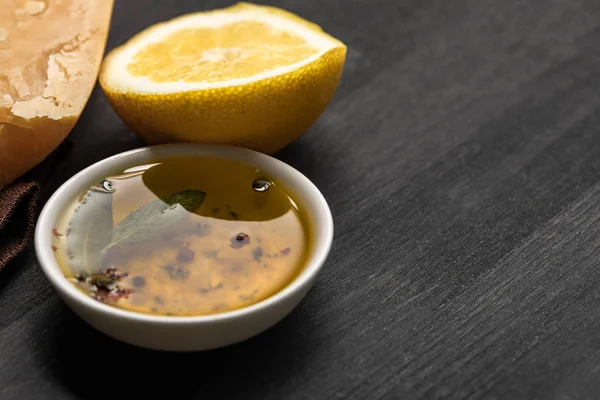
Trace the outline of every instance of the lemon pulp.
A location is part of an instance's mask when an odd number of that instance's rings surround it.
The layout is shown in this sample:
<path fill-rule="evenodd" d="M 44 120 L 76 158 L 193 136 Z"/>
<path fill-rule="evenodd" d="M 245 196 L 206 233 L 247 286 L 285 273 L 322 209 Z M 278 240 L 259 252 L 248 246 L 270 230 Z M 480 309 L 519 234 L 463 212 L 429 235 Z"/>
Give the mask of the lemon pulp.
<path fill-rule="evenodd" d="M 214 82 L 249 77 L 287 65 L 296 63 L 318 52 L 317 49 L 307 44 L 302 38 L 260 22 L 241 21 L 214 28 L 206 28 L 184 29 L 174 33 L 159 42 L 150 44 L 135 55 L 127 67 L 128 72 L 135 76 L 146 77 L 154 82 L 170 82 L 174 81 L 197 82 Z"/>

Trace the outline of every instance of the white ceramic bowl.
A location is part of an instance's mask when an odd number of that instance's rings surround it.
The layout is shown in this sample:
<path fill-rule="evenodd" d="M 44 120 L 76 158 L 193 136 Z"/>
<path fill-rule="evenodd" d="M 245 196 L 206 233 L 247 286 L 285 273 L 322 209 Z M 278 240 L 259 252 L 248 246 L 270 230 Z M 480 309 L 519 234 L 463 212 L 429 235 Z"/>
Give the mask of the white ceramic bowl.
<path fill-rule="evenodd" d="M 226 346 L 249 338 L 269 328 L 282 319 L 295 308 L 311 287 L 329 252 L 333 236 L 333 223 L 330 210 L 320 191 L 302 174 L 288 165 L 269 156 L 245 149 L 224 146 L 196 144 L 173 144 L 142 148 L 119 154 L 101 161 L 76 174 L 58 189 L 46 204 L 38 220 L 35 235 L 35 248 L 42 269 L 61 297 L 72 310 L 91 325 L 113 338 L 135 345 L 159 350 L 182 351 L 206 350 Z M 306 266 L 301 274 L 280 292 L 260 302 L 244 308 L 215 315 L 184 317 L 151 315 L 132 312 L 100 303 L 80 291 L 65 278 L 55 259 L 52 248 L 52 230 L 64 207 L 91 184 L 101 181 L 105 177 L 131 166 L 148 163 L 158 158 L 176 155 L 209 155 L 232 159 L 252 164 L 267 172 L 276 180 L 292 189 L 294 198 L 307 209 L 314 240 Z"/>

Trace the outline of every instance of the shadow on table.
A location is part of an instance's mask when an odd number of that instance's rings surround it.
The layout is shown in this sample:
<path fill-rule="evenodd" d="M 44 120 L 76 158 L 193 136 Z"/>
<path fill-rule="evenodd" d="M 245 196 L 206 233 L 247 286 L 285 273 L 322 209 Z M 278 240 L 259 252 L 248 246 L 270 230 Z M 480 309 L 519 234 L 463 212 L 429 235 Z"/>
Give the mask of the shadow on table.
<path fill-rule="evenodd" d="M 322 173 L 321 168 L 325 165 L 329 166 L 332 162 L 330 155 L 329 157 L 330 150 L 328 143 L 324 141 L 322 137 L 325 133 L 323 127 L 317 122 L 309 131 L 305 133 L 299 138 L 279 151 L 274 157 L 288 164 L 297 169 L 312 180 L 319 177 Z"/>
<path fill-rule="evenodd" d="M 281 386 L 293 376 L 302 375 L 310 356 L 310 316 L 298 309 L 273 328 L 245 342 L 221 349 L 204 352 L 188 353 L 171 353 L 147 350 L 130 346 L 112 339 L 90 327 L 73 313 L 64 311 L 59 314 L 63 321 L 47 321 L 48 326 L 54 326 L 46 341 L 40 350 L 40 363 L 50 375 L 78 397 L 88 399 L 103 398 L 155 398 L 162 395 L 177 399 L 198 398 L 266 398 L 273 389 Z M 57 317 L 50 314 L 48 318 Z"/>

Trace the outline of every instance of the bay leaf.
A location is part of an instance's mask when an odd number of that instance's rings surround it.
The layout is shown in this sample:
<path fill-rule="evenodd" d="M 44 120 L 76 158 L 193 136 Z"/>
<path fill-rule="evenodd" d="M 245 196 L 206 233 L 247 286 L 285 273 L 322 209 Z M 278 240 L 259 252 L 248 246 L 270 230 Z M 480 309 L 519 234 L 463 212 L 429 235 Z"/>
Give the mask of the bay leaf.
<path fill-rule="evenodd" d="M 196 211 L 202 204 L 206 196 L 205 192 L 198 190 L 187 190 L 169 195 L 162 198 L 156 199 L 134 211 L 126 217 L 114 228 L 111 242 L 107 247 L 107 249 L 116 245 L 136 243 L 155 238 L 161 235 L 165 230 L 181 220 L 191 212 Z"/>
<path fill-rule="evenodd" d="M 112 193 L 106 193 L 90 190 L 85 196 L 83 202 L 76 209 L 68 225 L 66 236 L 69 262 L 78 272 L 90 274 L 98 271 L 102 266 L 105 255 L 105 248 L 112 239 L 113 231 L 113 220 L 112 207 L 113 197 Z"/>

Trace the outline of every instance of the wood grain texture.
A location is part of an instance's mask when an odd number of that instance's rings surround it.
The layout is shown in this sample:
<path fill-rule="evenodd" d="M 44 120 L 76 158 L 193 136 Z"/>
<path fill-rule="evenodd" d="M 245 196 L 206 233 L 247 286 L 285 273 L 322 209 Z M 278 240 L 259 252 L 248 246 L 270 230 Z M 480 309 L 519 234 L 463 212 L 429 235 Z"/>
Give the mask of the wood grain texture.
<path fill-rule="evenodd" d="M 277 156 L 311 177 L 330 203 L 336 223 L 336 237 L 330 258 L 316 285 L 296 311 L 268 332 L 230 348 L 199 354 L 165 354 L 136 349 L 108 339 L 79 320 L 58 299 L 39 269 L 32 249 L 18 258 L 0 275 L 0 395 L 2 399 L 105 398 L 92 388 L 105 386 L 102 377 L 111 375 L 126 382 L 125 394 L 139 398 L 149 395 L 202 399 L 593 399 L 600 398 L 600 15 L 600 3 L 595 0 L 398 0 L 382 1 L 337 0 L 325 1 L 285 0 L 273 2 L 319 24 L 348 45 L 348 60 L 341 86 L 332 104 L 309 132 Z M 113 112 L 97 89 L 68 141 L 30 177 L 43 177 L 47 196 L 68 177 L 96 160 L 142 145 Z M 108 47 L 112 48 L 146 26 L 186 12 L 226 5 L 223 1 L 135 1 L 116 1 Z"/>

